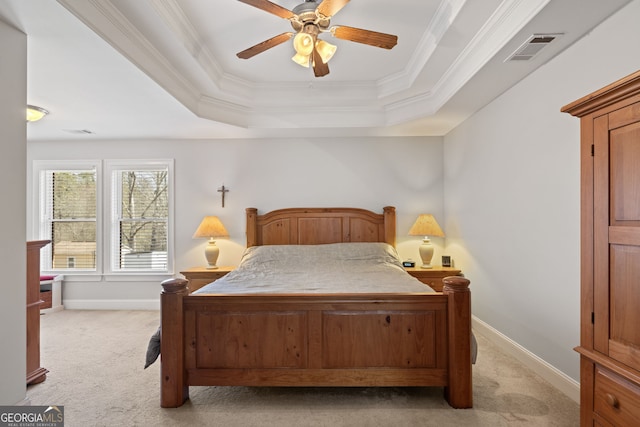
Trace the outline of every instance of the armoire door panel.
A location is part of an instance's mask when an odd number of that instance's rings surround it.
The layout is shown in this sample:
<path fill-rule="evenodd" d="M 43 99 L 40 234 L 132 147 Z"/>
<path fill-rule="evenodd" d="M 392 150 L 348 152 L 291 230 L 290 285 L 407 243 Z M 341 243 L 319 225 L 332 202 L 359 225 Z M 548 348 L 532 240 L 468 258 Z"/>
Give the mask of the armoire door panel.
<path fill-rule="evenodd" d="M 609 356 L 635 369 L 640 370 L 640 330 L 638 326 L 640 321 L 640 314 L 638 308 L 640 304 L 640 288 L 637 283 L 640 276 L 640 246 L 623 245 L 611 244 L 611 250 L 610 301 L 610 333 Z"/>
<path fill-rule="evenodd" d="M 611 225 L 619 225 L 640 226 L 640 123 L 634 123 L 611 131 L 610 138 L 610 187 Z M 627 224 L 620 224 L 620 222 L 627 222 Z"/>
<path fill-rule="evenodd" d="M 610 125 L 610 129 L 614 129 L 637 122 L 640 122 L 640 102 L 636 102 L 623 108 L 613 111 L 609 115 Z"/>

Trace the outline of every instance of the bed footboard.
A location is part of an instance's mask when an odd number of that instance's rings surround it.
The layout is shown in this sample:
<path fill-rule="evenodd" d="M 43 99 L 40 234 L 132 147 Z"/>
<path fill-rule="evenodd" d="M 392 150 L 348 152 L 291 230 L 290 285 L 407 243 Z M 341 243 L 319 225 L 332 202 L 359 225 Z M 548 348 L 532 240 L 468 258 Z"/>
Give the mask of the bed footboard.
<path fill-rule="evenodd" d="M 445 386 L 445 397 L 453 408 L 472 407 L 471 372 L 471 338 L 469 281 L 461 277 L 444 278 L 445 287 L 442 294 L 333 294 L 307 295 L 288 294 L 222 295 L 188 295 L 187 280 L 171 279 L 162 283 L 161 407 L 178 407 L 188 398 L 188 386 L 194 385 L 295 386 Z"/>

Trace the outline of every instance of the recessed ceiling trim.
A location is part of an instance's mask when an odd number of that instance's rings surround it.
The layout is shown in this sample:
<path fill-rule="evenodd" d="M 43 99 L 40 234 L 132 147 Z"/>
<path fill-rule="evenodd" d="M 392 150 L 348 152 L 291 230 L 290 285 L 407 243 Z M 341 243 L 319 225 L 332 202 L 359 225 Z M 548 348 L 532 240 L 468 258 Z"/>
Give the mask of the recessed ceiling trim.
<path fill-rule="evenodd" d="M 434 114 L 449 100 L 489 61 L 536 15 L 548 4 L 551 0 L 507 0 L 502 3 L 474 38 L 465 48 L 461 54 L 435 85 L 430 93 L 412 97 L 386 105 L 386 109 L 394 117 L 389 123 L 394 124 Z"/>
<path fill-rule="evenodd" d="M 220 88 L 220 80 L 224 78 L 224 71 L 206 45 L 198 41 L 200 36 L 178 2 L 174 0 L 150 0 L 157 13 L 167 26 L 171 29 L 173 33 L 183 44 L 191 56 L 201 67 L 209 77 L 212 83 Z"/>
<path fill-rule="evenodd" d="M 379 81 L 379 92 L 381 97 L 391 96 L 403 90 L 410 88 L 423 70 L 426 64 L 433 54 L 438 46 L 438 42 L 455 21 L 466 0 L 444 0 L 439 5 L 424 34 L 410 59 L 408 64 L 402 72 L 385 78 Z"/>

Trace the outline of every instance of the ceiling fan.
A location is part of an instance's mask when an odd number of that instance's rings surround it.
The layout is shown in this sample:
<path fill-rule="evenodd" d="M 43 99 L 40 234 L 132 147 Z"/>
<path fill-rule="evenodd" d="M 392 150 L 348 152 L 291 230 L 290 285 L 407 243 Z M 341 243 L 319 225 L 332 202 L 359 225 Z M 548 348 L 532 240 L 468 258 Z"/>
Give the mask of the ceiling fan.
<path fill-rule="evenodd" d="M 317 37 L 322 33 L 330 33 L 337 38 L 387 49 L 393 48 L 397 43 L 397 36 L 368 30 L 345 26 L 330 26 L 330 19 L 345 6 L 350 0 L 321 0 L 319 4 L 314 0 L 308 0 L 291 10 L 285 8 L 267 0 L 238 0 L 240 1 L 285 19 L 289 20 L 295 32 L 286 32 L 266 40 L 238 53 L 237 56 L 242 59 L 248 59 L 271 48 L 294 38 L 293 44 L 296 52 L 292 60 L 302 66 L 307 67 L 312 66 L 316 78 L 329 74 L 328 62 L 336 51 L 337 47 Z"/>

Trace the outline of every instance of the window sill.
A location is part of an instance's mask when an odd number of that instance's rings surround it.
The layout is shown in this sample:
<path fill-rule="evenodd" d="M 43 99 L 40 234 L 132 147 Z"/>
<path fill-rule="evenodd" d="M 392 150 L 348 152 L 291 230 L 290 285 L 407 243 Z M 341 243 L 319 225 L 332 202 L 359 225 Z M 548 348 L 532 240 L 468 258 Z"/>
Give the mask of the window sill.
<path fill-rule="evenodd" d="M 64 282 L 156 282 L 160 283 L 161 281 L 174 277 L 173 273 L 150 273 L 146 272 L 121 274 L 123 273 L 111 274 L 87 273 L 76 272 L 72 273 L 68 272 L 51 272 L 51 274 L 64 274 Z"/>

